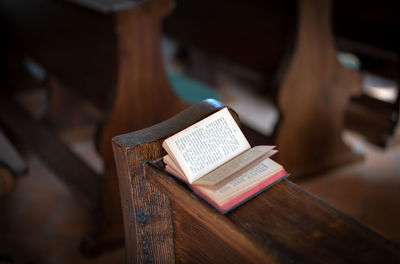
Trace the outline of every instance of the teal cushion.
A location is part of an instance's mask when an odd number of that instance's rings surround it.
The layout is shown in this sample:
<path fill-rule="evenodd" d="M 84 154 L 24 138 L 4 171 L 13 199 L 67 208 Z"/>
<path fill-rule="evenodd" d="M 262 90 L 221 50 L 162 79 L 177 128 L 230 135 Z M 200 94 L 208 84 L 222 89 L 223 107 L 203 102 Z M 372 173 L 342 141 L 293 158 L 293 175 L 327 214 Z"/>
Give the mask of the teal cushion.
<path fill-rule="evenodd" d="M 205 99 L 211 98 L 221 100 L 221 95 L 214 89 L 210 87 L 195 80 L 180 74 L 173 73 L 169 73 L 168 76 L 170 82 L 175 92 L 181 99 L 190 104 L 194 104 Z"/>

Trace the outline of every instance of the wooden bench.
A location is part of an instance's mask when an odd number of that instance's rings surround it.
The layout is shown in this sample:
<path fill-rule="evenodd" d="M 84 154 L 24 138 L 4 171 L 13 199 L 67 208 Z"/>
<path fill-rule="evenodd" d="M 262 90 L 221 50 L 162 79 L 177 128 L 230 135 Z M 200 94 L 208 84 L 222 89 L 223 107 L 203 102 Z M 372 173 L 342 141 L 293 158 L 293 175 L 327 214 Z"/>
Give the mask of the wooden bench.
<path fill-rule="evenodd" d="M 294 1 L 265 2 L 253 1 L 231 3 L 222 1 L 214 4 L 211 0 L 193 3 L 178 0 L 177 11 L 165 20 L 166 32 L 188 47 L 204 54 L 211 61 L 221 58 L 258 74 L 263 81 L 258 84 L 261 96 L 269 96 L 276 105 L 280 116 L 270 143 L 277 145 L 280 150 L 278 160 L 285 163 L 287 168 L 293 172 L 296 178 L 309 176 L 359 160 L 360 156 L 354 154 L 343 142 L 342 135 L 345 114 L 351 97 L 361 94 L 361 77 L 360 72 L 348 69 L 338 62 L 331 17 L 333 1 L 304 0 Z M 243 20 L 237 20 L 237 14 L 241 14 Z M 207 10 L 213 7 L 209 16 Z M 306 148 L 309 155 L 303 155 Z M 189 28 L 200 29 L 195 31 Z"/>
<path fill-rule="evenodd" d="M 307 263 L 398 263 L 400 259 L 400 250 L 398 246 L 303 190 L 298 186 L 286 179 L 227 214 L 223 215 L 192 193 L 189 188 L 165 172 L 163 163 L 159 159 L 166 153 L 161 146 L 162 140 L 226 106 L 216 100 L 208 100 L 192 106 L 175 117 L 151 127 L 112 138 L 117 168 L 124 219 L 127 263 Z M 237 115 L 231 110 L 237 121 Z"/>
<path fill-rule="evenodd" d="M 172 91 L 165 74 L 160 50 L 161 30 L 161 20 L 174 8 L 171 0 L 134 1 L 126 0 L 84 0 L 64 1 L 42 0 L 38 2 L 5 0 L 0 3 L 0 12 L 9 45 L 5 45 L 4 53 L 9 60 L 2 61 L 7 72 L 1 85 L 0 108 L 0 122 L 26 146 L 34 150 L 47 164 L 64 183 L 94 211 L 93 232 L 83 245 L 84 252 L 89 255 L 102 254 L 106 249 L 123 246 L 123 231 L 117 179 L 111 143 L 112 136 L 147 127 L 172 116 L 186 107 Z M 48 116 L 52 117 L 53 121 L 64 122 L 67 117 L 58 112 L 68 94 L 78 94 L 100 110 L 101 118 L 96 140 L 98 150 L 104 160 L 106 171 L 106 178 L 96 174 L 69 150 L 43 120 L 36 120 L 30 116 L 4 93 L 5 87 L 10 90 L 27 89 L 26 83 L 20 83 L 26 74 L 21 67 L 21 60 L 25 57 L 30 57 L 47 72 L 43 84 L 49 88 Z M 158 111 L 147 111 L 148 106 L 153 104 L 160 106 Z M 19 7 L 24 4 L 24 11 Z M 164 107 L 167 102 L 169 107 Z"/>
<path fill-rule="evenodd" d="M 327 1 L 310 0 L 258 1 L 235 2 L 223 0 L 216 2 L 211 0 L 197 1 L 177 0 L 176 10 L 164 21 L 166 33 L 186 49 L 189 72 L 194 76 L 204 81 L 215 80 L 215 72 L 226 71 L 253 84 L 261 96 L 269 96 L 276 104 L 281 114 L 273 142 L 280 147 L 280 161 L 284 161 L 291 170 L 296 173 L 296 178 L 318 174 L 325 170 L 337 167 L 349 162 L 357 161 L 360 157 L 351 152 L 343 142 L 341 136 L 343 129 L 356 131 L 372 143 L 382 146 L 388 143 L 397 123 L 400 106 L 400 97 L 393 103 L 387 103 L 362 95 L 360 71 L 345 68 L 337 60 L 338 51 L 350 52 L 360 57 L 362 70 L 398 80 L 398 39 L 391 33 L 399 30 L 399 24 L 395 10 L 399 8 L 395 1 L 364 1 L 362 5 L 341 0 Z M 244 68 L 253 74 L 237 70 L 236 68 Z M 310 155 L 303 155 L 303 150 L 308 148 Z M 239 13 L 242 19 L 237 19 Z M 205 66 L 207 70 L 200 71 Z"/>

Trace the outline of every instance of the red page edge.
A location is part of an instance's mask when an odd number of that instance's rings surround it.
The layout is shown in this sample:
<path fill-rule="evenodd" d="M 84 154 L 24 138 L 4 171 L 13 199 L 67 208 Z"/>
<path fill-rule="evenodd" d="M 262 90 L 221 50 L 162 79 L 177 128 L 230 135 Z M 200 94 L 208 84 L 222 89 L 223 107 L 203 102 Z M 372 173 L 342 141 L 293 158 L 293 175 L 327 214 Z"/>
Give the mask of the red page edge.
<path fill-rule="evenodd" d="M 198 189 L 194 186 L 191 188 L 200 196 L 219 211 L 223 214 L 225 214 L 244 203 L 251 199 L 280 181 L 286 178 L 290 175 L 283 169 L 272 176 L 267 179 L 246 192 L 240 195 L 226 203 L 220 206 L 215 203 L 211 200 Z"/>

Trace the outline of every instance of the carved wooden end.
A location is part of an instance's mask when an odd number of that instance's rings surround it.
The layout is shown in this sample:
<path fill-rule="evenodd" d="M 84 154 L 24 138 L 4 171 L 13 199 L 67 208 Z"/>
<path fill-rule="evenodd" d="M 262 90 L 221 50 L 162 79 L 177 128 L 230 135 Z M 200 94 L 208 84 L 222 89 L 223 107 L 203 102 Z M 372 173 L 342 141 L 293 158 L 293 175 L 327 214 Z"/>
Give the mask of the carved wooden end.
<path fill-rule="evenodd" d="M 168 260 L 172 262 L 174 258 L 172 241 L 170 238 L 171 231 L 170 206 L 169 199 L 148 183 L 144 175 L 143 168 L 143 163 L 148 160 L 154 160 L 162 157 L 165 153 L 161 145 L 162 140 L 176 133 L 190 125 L 197 122 L 220 109 L 226 106 L 216 100 L 207 100 L 189 108 L 173 118 L 152 127 L 113 138 L 113 146 L 119 182 L 124 220 L 126 247 L 130 249 L 128 256 L 128 262 L 146 262 L 151 259 Z"/>
<path fill-rule="evenodd" d="M 360 159 L 361 157 L 351 151 L 344 143 L 341 137 L 344 126 L 344 117 L 346 106 L 352 95 L 361 94 L 361 77 L 360 73 L 343 67 L 337 60 L 330 18 L 332 1 L 302 0 L 299 3 L 299 16 L 296 45 L 295 50 L 283 82 L 280 88 L 277 100 L 281 115 L 280 123 L 276 133 L 276 144 L 279 150 L 278 158 L 279 162 L 284 164 L 287 169 L 294 173 L 294 177 L 299 178 L 322 172 Z"/>
<path fill-rule="evenodd" d="M 284 180 L 226 215 L 221 214 L 191 192 L 188 187 L 166 174 L 161 161 L 148 161 L 160 159 L 165 153 L 161 146 L 162 140 L 224 107 L 224 105 L 214 100 L 208 100 L 195 105 L 173 118 L 152 127 L 116 137 L 112 140 L 117 168 L 124 218 L 127 259 L 128 263 L 247 263 L 393 263 L 400 262 L 400 251 L 396 245 L 333 208 L 312 196 L 288 180 Z"/>

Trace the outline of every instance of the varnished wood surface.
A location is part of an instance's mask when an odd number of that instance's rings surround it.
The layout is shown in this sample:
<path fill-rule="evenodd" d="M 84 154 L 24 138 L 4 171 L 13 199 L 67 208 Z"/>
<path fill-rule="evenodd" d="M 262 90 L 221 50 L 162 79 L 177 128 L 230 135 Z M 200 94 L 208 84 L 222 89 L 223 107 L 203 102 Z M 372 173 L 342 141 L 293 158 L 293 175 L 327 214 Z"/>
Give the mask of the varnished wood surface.
<path fill-rule="evenodd" d="M 114 153 L 118 176 L 119 188 L 123 210 L 125 233 L 125 240 L 126 246 L 129 250 L 127 257 L 128 263 L 143 262 L 148 259 L 153 261 L 157 260 L 163 263 L 168 262 L 172 262 L 174 258 L 173 249 L 171 242 L 173 238 L 170 233 L 171 220 L 169 211 L 169 200 L 161 193 L 148 183 L 144 175 L 143 167 L 143 163 L 148 160 L 158 159 L 166 154 L 161 145 L 163 139 L 208 116 L 226 105 L 214 100 L 208 100 L 195 105 L 182 112 L 176 116 L 168 120 L 148 128 L 133 132 L 113 138 L 113 143 Z M 160 230 L 163 235 L 163 239 L 158 241 L 152 239 L 153 235 L 157 237 Z M 161 252 L 170 252 L 167 254 L 161 254 Z M 237 115 L 234 116 L 238 122 Z M 161 204 L 165 206 L 157 206 Z"/>
<path fill-rule="evenodd" d="M 163 139 L 178 132 L 187 127 L 221 109 L 228 106 L 216 100 L 208 99 L 191 106 L 170 119 L 148 128 L 122 135 L 119 135 L 113 138 L 113 143 L 121 147 L 140 145 L 146 143 L 152 143 Z M 237 123 L 239 123 L 238 115 L 231 108 L 230 110 Z"/>
<path fill-rule="evenodd" d="M 175 246 L 182 251 L 180 258 L 195 259 L 236 255 L 249 259 L 254 258 L 251 262 L 304 263 L 397 263 L 400 259 L 400 248 L 390 241 L 316 198 L 288 180 L 282 181 L 224 216 L 191 192 L 189 188 L 164 172 L 162 161 L 146 164 L 146 173 L 147 179 L 171 199 L 172 207 L 176 209 L 173 214 L 174 230 Z M 229 249 L 216 250 L 215 246 L 219 244 L 218 240 L 222 240 Z M 260 262 L 257 256 L 263 258 Z"/>
<path fill-rule="evenodd" d="M 171 179 L 183 189 L 171 189 L 161 176 L 157 174 L 152 174 L 146 164 L 145 171 L 147 179 L 170 198 L 174 209 L 173 214 L 173 222 L 174 228 L 173 233 L 177 259 L 181 259 L 182 262 L 196 260 L 195 262 L 200 262 L 208 260 L 212 262 L 219 260 L 226 259 L 238 264 L 242 261 L 253 263 L 261 263 L 262 261 L 277 262 L 277 256 L 271 256 L 262 251 L 262 247 L 258 245 L 246 234 L 236 229 L 232 222 L 227 221 L 226 217 L 213 209 L 203 201 L 197 197 L 184 185 L 171 178 Z M 199 203 L 204 206 L 198 206 Z"/>

